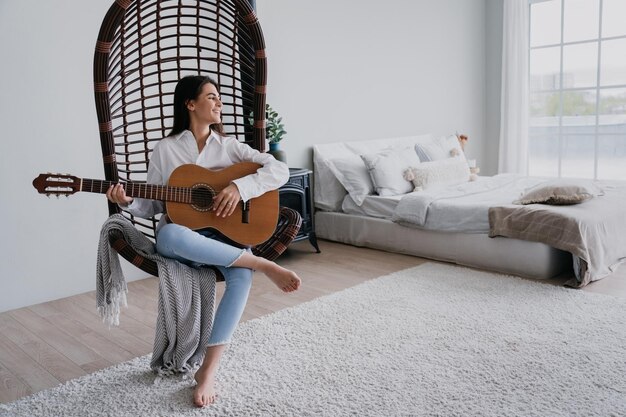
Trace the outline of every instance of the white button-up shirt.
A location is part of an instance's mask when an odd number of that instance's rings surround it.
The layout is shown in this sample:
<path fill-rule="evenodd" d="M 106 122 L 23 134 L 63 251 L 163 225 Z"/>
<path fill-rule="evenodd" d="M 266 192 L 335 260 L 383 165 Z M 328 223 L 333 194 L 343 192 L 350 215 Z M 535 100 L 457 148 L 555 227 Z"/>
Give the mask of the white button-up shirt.
<path fill-rule="evenodd" d="M 232 137 L 225 137 L 213 132 L 209 137 L 202 151 L 198 151 L 197 143 L 193 135 L 188 129 L 177 135 L 160 140 L 153 149 L 147 174 L 147 184 L 166 185 L 172 172 L 182 164 L 195 164 L 208 169 L 219 170 L 240 162 L 254 162 L 263 166 L 255 173 L 232 181 L 237 187 L 241 197 L 244 202 L 261 195 L 268 191 L 276 189 L 285 184 L 289 177 L 289 171 L 287 165 L 277 160 L 270 154 L 258 151 Z M 139 217 L 148 218 L 156 214 L 164 212 L 164 203 L 160 201 L 134 198 L 133 202 L 125 208 L 132 214 Z M 162 220 L 158 226 L 162 226 Z"/>

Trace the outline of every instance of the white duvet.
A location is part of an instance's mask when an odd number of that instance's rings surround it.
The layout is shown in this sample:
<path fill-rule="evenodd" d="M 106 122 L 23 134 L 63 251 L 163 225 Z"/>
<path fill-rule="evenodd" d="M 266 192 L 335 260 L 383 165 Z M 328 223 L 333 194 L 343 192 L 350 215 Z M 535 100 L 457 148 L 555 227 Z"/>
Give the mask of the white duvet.
<path fill-rule="evenodd" d="M 480 177 L 478 181 L 464 183 L 459 185 L 410 193 L 404 196 L 398 204 L 392 217 L 392 221 L 403 225 L 432 230 L 471 233 L 487 233 L 489 229 L 488 211 L 489 207 L 510 204 L 520 196 L 523 191 L 546 181 L 546 178 L 528 177 L 512 174 L 502 174 L 491 177 Z"/>

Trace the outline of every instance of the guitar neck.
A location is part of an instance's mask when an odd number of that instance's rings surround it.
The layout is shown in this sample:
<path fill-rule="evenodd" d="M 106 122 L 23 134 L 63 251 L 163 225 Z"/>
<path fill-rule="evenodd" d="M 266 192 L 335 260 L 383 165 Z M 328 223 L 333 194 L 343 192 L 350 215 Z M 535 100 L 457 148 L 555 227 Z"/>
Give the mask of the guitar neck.
<path fill-rule="evenodd" d="M 153 200 L 169 201 L 190 204 L 192 201 L 192 188 L 188 187 L 176 187 L 130 182 L 123 184 L 127 196 Z M 117 184 L 117 182 L 83 178 L 80 185 L 80 191 L 94 193 L 105 194 L 111 185 Z"/>

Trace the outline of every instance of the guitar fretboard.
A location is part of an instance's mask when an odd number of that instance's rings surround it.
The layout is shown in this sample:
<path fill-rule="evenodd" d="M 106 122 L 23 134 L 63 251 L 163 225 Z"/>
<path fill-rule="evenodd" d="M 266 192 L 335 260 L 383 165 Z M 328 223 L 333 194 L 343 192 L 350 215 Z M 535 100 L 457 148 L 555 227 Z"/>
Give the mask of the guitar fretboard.
<path fill-rule="evenodd" d="M 189 187 L 175 187 L 128 182 L 124 184 L 124 188 L 128 196 L 154 200 L 168 201 L 191 204 L 192 200 L 192 193 L 193 189 Z M 81 191 L 86 192 L 105 194 L 111 185 L 117 184 L 115 182 L 109 181 L 99 180 L 84 178 L 81 183 Z"/>

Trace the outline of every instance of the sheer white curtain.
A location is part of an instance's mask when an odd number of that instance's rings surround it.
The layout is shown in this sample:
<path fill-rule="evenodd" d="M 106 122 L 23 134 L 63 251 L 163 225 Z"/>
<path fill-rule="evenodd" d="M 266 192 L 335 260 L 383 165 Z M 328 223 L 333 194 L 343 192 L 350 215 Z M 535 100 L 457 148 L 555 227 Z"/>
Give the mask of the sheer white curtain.
<path fill-rule="evenodd" d="M 528 0 L 504 0 L 503 7 L 502 87 L 501 92 L 501 116 L 498 169 L 498 173 L 512 173 L 527 174 L 528 170 L 528 86 L 529 68 L 528 64 L 529 36 L 529 5 Z"/>

